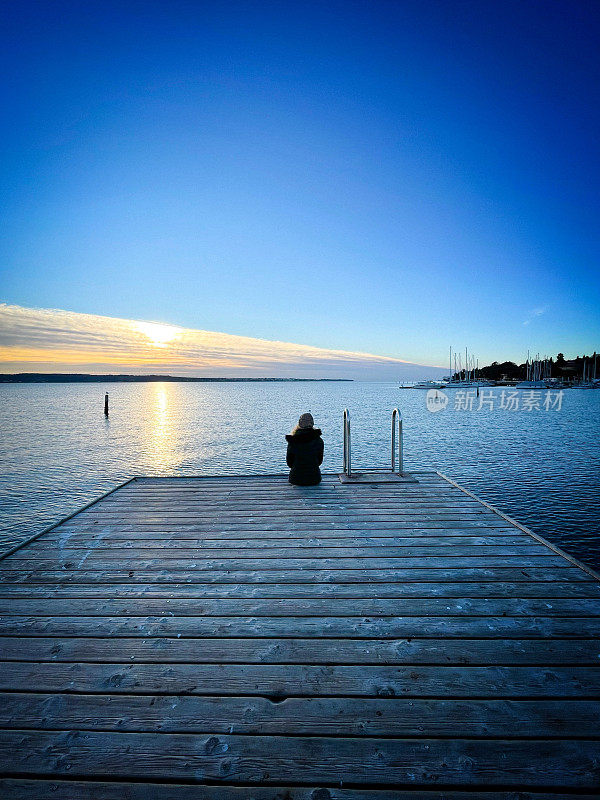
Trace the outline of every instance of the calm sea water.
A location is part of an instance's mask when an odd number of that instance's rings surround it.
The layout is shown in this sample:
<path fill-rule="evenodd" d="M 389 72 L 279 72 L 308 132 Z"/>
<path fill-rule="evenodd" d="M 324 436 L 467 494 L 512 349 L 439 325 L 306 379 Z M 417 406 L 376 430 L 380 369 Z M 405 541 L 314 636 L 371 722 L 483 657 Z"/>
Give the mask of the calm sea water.
<path fill-rule="evenodd" d="M 325 471 L 340 471 L 342 462 L 342 410 L 347 405 L 352 415 L 353 467 L 389 465 L 391 409 L 398 405 L 404 416 L 405 469 L 436 468 L 592 566 L 600 567 L 600 391 L 565 390 L 561 409 L 543 410 L 544 393 L 538 393 L 542 408 L 528 411 L 499 409 L 500 389 L 492 389 L 495 406 L 470 411 L 455 408 L 456 390 L 448 390 L 448 408 L 435 414 L 426 409 L 426 391 L 398 389 L 395 383 L 352 383 L 82 384 L 0 385 L 0 549 L 4 549 L 40 530 L 133 475 L 196 475 L 285 472 L 285 436 L 302 412 L 310 408 L 325 437 Z M 110 393 L 111 410 L 109 420 L 103 416 L 104 390 Z"/>

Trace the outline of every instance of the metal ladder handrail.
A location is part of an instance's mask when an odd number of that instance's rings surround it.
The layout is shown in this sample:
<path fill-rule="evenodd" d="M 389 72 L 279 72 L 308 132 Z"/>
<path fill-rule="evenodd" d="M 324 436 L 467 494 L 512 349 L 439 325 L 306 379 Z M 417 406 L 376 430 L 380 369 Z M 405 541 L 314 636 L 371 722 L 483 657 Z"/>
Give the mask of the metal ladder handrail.
<path fill-rule="evenodd" d="M 397 407 L 392 410 L 391 433 L 391 470 L 393 474 L 395 471 L 395 462 L 396 454 L 395 449 L 396 439 L 396 418 L 398 422 L 398 474 L 403 475 L 403 422 L 402 415 Z"/>
<path fill-rule="evenodd" d="M 403 422 L 402 415 L 398 408 L 394 408 L 392 412 L 391 451 L 391 470 L 393 474 L 396 470 L 396 420 L 398 431 L 398 474 L 403 475 Z M 343 434 L 344 438 L 343 463 L 343 471 L 347 477 L 351 477 L 351 430 L 349 409 L 345 408 L 343 414 Z"/>
<path fill-rule="evenodd" d="M 351 474 L 351 441 L 350 418 L 349 412 L 347 408 L 345 408 L 343 414 L 344 436 L 344 452 L 343 471 L 349 478 Z"/>

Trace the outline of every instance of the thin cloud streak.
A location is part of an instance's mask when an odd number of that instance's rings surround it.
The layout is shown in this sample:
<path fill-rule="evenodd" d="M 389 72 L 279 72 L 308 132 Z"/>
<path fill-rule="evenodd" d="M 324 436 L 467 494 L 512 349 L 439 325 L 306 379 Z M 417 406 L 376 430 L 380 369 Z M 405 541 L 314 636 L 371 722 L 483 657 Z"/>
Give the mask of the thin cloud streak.
<path fill-rule="evenodd" d="M 397 359 L 365 353 L 335 350 L 209 331 L 189 329 L 160 323 L 122 319 L 51 309 L 35 309 L 0 303 L 0 368 L 7 372 L 82 372 L 107 373 L 115 370 L 140 374 L 175 374 L 204 377 L 331 377 L 378 380 L 408 380 L 441 373 L 442 368 L 415 364 Z"/>
<path fill-rule="evenodd" d="M 530 313 L 528 317 L 522 324 L 525 326 L 529 325 L 536 318 L 541 316 L 547 312 L 548 308 L 547 305 L 543 307 L 535 308 Z"/>

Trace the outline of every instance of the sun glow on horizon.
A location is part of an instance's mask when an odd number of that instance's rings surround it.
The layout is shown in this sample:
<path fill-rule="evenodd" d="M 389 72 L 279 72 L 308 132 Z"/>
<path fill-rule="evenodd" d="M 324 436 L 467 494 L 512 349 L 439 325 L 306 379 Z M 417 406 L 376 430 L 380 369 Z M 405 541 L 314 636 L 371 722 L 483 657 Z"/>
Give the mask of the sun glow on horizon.
<path fill-rule="evenodd" d="M 166 347 L 173 340 L 182 333 L 182 329 L 177 327 L 160 323 L 148 322 L 135 322 L 133 325 L 134 329 L 142 333 L 148 338 L 151 345 L 162 348 Z"/>
<path fill-rule="evenodd" d="M 184 375 L 194 377 L 254 377 L 335 378 L 393 380 L 400 376 L 404 379 L 431 378 L 435 367 L 413 364 L 390 356 L 335 350 L 308 345 L 263 339 L 160 323 L 87 314 L 56 309 L 36 309 L 0 303 L 0 364 L 10 372 L 83 372 L 100 373 L 113 371 Z"/>

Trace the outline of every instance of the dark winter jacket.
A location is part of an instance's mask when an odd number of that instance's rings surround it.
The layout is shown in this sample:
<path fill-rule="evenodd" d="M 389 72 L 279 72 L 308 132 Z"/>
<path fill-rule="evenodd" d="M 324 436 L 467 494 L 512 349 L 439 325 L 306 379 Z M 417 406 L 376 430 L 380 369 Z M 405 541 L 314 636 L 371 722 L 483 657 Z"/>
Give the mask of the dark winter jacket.
<path fill-rule="evenodd" d="M 321 475 L 319 467 L 323 461 L 324 444 L 321 435 L 321 430 L 317 428 L 298 429 L 290 435 L 285 435 L 288 443 L 286 460 L 290 470 L 289 480 L 292 484 L 304 486 L 317 485 L 321 480 Z"/>

